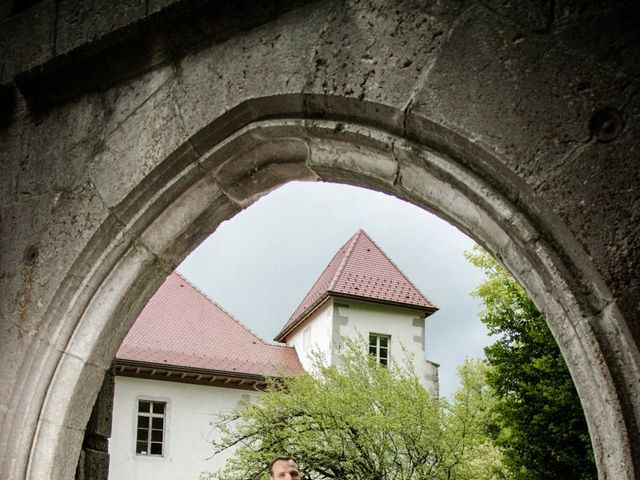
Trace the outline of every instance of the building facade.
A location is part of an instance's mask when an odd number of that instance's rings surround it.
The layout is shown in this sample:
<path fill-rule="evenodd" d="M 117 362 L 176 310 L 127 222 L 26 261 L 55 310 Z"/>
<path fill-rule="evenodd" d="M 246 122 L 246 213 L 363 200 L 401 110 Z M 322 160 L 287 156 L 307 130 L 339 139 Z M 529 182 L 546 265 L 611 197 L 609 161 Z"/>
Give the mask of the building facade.
<path fill-rule="evenodd" d="M 115 359 L 115 382 L 111 438 L 109 444 L 110 463 L 109 479 L 147 480 L 198 479 L 201 472 L 216 470 L 226 462 L 227 455 L 218 455 L 212 459 L 211 439 L 218 433 L 212 424 L 217 413 L 237 407 L 240 402 L 256 396 L 265 385 L 265 376 L 297 375 L 302 369 L 294 349 L 286 346 L 268 344 L 240 323 L 177 273 L 172 273 L 147 304 L 124 340 Z"/>
<path fill-rule="evenodd" d="M 311 367 L 311 355 L 315 350 L 324 357 L 326 364 L 336 364 L 345 338 L 361 338 L 369 344 L 369 352 L 385 365 L 410 359 L 424 387 L 434 395 L 438 394 L 438 365 L 425 359 L 425 318 L 434 313 L 437 309 L 412 283 L 364 231 L 360 230 L 337 252 L 275 339 L 295 348 L 304 369 Z"/>
<path fill-rule="evenodd" d="M 110 478 L 141 480 L 198 479 L 201 472 L 212 472 L 222 467 L 232 451 L 212 456 L 211 440 L 219 434 L 213 422 L 217 415 L 259 395 L 267 377 L 295 375 L 312 367 L 312 356 L 317 352 L 326 364 L 337 364 L 345 339 L 357 337 L 366 340 L 368 352 L 384 365 L 410 360 L 424 387 L 434 395 L 438 394 L 438 365 L 425 359 L 425 318 L 437 310 L 370 238 L 364 231 L 358 231 L 335 255 L 300 304 L 275 338 L 276 344 L 266 343 L 176 273 L 171 274 L 149 302 L 125 339 L 117 354 L 112 436 L 110 443 Z"/>

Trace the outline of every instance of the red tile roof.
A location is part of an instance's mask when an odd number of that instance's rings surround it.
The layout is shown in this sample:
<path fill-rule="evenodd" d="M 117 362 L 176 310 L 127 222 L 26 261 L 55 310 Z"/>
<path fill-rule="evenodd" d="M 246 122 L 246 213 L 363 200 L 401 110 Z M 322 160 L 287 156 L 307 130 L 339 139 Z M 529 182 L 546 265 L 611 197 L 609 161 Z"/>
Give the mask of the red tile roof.
<path fill-rule="evenodd" d="M 302 369 L 295 350 L 290 347 L 267 344 L 174 271 L 167 279 L 146 305 L 117 352 L 116 359 L 211 370 L 235 375 L 241 374 L 276 376 L 300 373 Z"/>
<path fill-rule="evenodd" d="M 281 341 L 317 306 L 331 295 L 361 298 L 372 301 L 412 307 L 424 311 L 426 316 L 438 310 L 411 282 L 363 230 L 359 230 L 336 254 L 327 266 L 306 296 L 274 340 Z"/>

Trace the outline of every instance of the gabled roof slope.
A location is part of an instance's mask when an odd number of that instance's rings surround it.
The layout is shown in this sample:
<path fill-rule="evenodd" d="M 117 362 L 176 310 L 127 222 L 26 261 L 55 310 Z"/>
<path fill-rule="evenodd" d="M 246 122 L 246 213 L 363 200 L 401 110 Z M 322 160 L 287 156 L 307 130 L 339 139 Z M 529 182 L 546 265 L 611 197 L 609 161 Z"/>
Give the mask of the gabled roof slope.
<path fill-rule="evenodd" d="M 295 350 L 289 347 L 268 344 L 236 320 L 232 316 L 194 287 L 175 272 L 168 276 L 164 283 L 149 301 L 127 335 L 116 355 L 116 359 L 227 372 L 234 374 L 248 374 L 270 376 L 300 373 L 302 369 Z"/>
<path fill-rule="evenodd" d="M 281 341 L 314 309 L 330 295 L 354 297 L 381 303 L 385 303 L 411 307 L 424 311 L 428 315 L 438 310 L 411 282 L 363 230 L 359 231 L 337 252 L 275 339 Z"/>

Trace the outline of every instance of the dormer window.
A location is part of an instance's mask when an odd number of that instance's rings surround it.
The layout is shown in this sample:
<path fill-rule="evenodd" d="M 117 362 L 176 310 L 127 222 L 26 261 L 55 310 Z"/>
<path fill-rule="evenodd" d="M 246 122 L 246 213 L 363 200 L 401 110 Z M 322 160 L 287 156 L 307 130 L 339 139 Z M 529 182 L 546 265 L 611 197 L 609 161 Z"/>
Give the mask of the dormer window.
<path fill-rule="evenodd" d="M 373 333 L 369 333 L 369 354 L 375 358 L 377 362 L 383 365 L 388 366 L 389 362 L 389 350 L 390 336 L 381 334 Z"/>

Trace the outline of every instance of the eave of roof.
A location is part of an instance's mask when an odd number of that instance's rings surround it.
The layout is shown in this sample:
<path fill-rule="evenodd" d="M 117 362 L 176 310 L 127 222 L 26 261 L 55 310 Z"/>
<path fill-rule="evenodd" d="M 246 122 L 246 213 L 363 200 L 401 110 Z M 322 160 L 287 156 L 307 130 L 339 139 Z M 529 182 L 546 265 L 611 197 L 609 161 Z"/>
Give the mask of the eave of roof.
<path fill-rule="evenodd" d="M 327 291 L 305 310 L 305 314 L 300 316 L 296 322 L 283 329 L 274 340 L 282 342 L 285 341 L 287 336 L 308 318 L 323 304 L 330 298 L 340 299 L 340 298 L 373 304 L 393 306 L 404 309 L 422 312 L 427 317 L 439 310 L 437 307 L 428 308 L 422 307 L 418 307 L 405 303 L 389 301 L 381 299 L 375 299 L 359 296 Z"/>
<path fill-rule="evenodd" d="M 171 365 L 146 362 L 116 359 L 114 363 L 115 375 L 120 376 L 184 383 L 240 389 L 257 390 L 266 388 L 268 378 L 282 378 L 280 377 L 267 377 L 263 375 L 249 374 L 241 372 L 235 372 L 187 367 L 180 365 Z"/>

